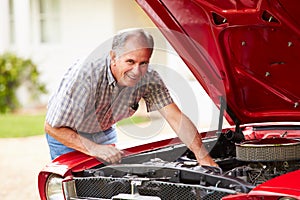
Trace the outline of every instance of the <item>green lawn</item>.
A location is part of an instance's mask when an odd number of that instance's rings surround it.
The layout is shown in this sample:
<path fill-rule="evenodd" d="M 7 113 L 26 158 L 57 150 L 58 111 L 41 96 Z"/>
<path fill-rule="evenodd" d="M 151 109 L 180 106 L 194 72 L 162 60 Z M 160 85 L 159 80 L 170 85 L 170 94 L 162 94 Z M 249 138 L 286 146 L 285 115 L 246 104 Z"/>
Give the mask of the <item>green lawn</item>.
<path fill-rule="evenodd" d="M 45 114 L 34 115 L 12 114 L 3 114 L 1 115 L 0 116 L 0 138 L 24 137 L 27 136 L 39 135 L 44 134 L 44 126 Z"/>
<path fill-rule="evenodd" d="M 122 120 L 117 123 L 118 126 L 126 125 L 130 125 L 142 123 L 151 121 L 151 119 L 149 117 L 145 116 L 141 116 L 135 115 L 137 116 L 133 116 L 129 118 L 126 118 Z"/>
<path fill-rule="evenodd" d="M 7 138 L 22 137 L 38 135 L 44 134 L 44 129 L 43 131 L 44 126 L 45 114 L 34 115 L 16 114 L 3 114 L 5 115 L 0 115 L 0 138 Z M 117 123 L 120 126 L 129 124 L 133 124 L 145 122 L 149 121 L 149 117 L 137 116 L 133 116 L 133 117 L 125 119 Z"/>

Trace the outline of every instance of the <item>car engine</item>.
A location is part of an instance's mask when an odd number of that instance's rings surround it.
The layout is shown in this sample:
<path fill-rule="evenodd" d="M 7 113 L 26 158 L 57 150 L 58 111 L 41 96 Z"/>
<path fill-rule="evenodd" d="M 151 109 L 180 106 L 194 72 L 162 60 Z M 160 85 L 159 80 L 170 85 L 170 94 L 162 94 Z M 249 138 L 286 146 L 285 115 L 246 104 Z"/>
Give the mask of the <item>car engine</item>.
<path fill-rule="evenodd" d="M 182 144 L 175 145 L 171 147 L 154 150 L 131 156 L 124 158 L 120 164 L 112 165 L 101 165 L 77 174 L 75 177 L 77 196 L 86 197 L 110 199 L 126 199 L 129 197 L 123 197 L 129 194 L 134 195 L 138 194 L 140 198 L 153 199 L 157 198 L 162 199 L 220 199 L 224 196 L 237 193 L 247 193 L 256 186 L 264 182 L 273 178 L 295 170 L 300 169 L 300 155 L 296 152 L 300 152 L 300 141 L 296 139 L 278 138 L 265 139 L 249 141 L 244 141 L 236 135 L 232 137 L 232 132 L 219 137 L 205 140 L 204 143 L 219 166 L 220 167 L 202 166 L 198 165 L 193 153 Z"/>
<path fill-rule="evenodd" d="M 236 144 L 236 159 L 240 160 L 245 162 L 245 164 L 227 171 L 225 174 L 231 176 L 239 178 L 244 180 L 249 183 L 253 185 L 258 185 L 264 182 L 273 178 L 295 170 L 300 169 L 300 165 L 299 163 L 300 157 L 299 153 L 300 147 L 300 141 L 296 139 L 278 138 L 265 138 L 267 139 L 254 140 Z"/>

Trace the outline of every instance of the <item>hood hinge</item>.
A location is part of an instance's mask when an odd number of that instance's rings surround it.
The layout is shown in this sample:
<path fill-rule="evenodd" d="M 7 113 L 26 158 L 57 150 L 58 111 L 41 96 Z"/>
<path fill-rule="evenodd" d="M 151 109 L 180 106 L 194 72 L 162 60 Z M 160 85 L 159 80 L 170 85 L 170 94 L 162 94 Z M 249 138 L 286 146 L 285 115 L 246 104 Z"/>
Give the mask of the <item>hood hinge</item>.
<path fill-rule="evenodd" d="M 226 101 L 223 96 L 220 96 L 220 109 L 218 125 L 217 136 L 219 137 L 222 132 L 223 126 L 223 122 L 224 114 L 225 110 L 226 112 L 233 120 L 235 124 L 235 132 L 239 134 L 243 133 L 242 132 L 240 127 L 240 123 L 238 119 L 235 116 L 231 110 L 228 106 L 226 102 Z"/>

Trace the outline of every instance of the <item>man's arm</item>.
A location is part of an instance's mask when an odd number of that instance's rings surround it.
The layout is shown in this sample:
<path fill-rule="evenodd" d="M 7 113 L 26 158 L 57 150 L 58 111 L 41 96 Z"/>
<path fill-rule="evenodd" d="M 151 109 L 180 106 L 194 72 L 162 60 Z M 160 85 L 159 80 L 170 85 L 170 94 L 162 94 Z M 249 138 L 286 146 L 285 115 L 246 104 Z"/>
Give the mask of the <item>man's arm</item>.
<path fill-rule="evenodd" d="M 121 159 L 121 152 L 116 148 L 112 145 L 105 145 L 97 144 L 82 136 L 70 128 L 64 127 L 55 128 L 46 122 L 44 128 L 46 132 L 58 141 L 65 145 L 66 146 L 91 156 L 99 158 L 107 162 L 112 163 L 116 163 L 120 161 Z"/>
<path fill-rule="evenodd" d="M 213 160 L 208 153 L 206 149 L 202 143 L 201 135 L 198 133 L 197 129 L 191 120 L 184 114 L 180 110 L 175 103 L 172 103 L 159 110 L 159 111 L 162 115 L 167 121 L 170 125 L 171 127 L 176 133 L 183 143 L 185 143 L 190 150 L 195 154 L 196 158 L 200 165 L 218 166 Z"/>

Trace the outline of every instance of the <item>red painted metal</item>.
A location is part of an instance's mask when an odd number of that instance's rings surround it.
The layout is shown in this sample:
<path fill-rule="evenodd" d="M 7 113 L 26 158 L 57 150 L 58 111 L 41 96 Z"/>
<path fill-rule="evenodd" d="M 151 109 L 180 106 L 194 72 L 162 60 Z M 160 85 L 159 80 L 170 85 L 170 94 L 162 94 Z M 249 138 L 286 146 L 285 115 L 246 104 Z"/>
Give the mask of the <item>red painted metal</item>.
<path fill-rule="evenodd" d="M 300 115 L 300 92 L 298 88 L 300 81 L 298 75 L 300 71 L 298 58 L 300 54 L 300 14 L 299 9 L 300 1 L 294 0 L 239 0 L 235 1 L 225 0 L 208 1 L 204 0 L 136 0 L 153 21 L 160 29 L 182 58 L 218 107 L 220 105 L 219 96 L 223 96 L 236 118 L 240 124 L 276 121 L 300 121 Z M 233 124 L 233 119 L 227 115 L 228 121 Z"/>
<path fill-rule="evenodd" d="M 47 165 L 45 167 L 38 175 L 38 186 L 41 200 L 46 200 L 46 193 L 45 195 L 46 187 L 46 182 L 49 175 L 53 173 L 59 175 L 63 177 L 72 177 L 72 172 L 77 172 L 94 167 L 103 163 L 94 157 L 92 157 L 77 151 L 75 151 L 60 156 Z M 133 155 L 148 151 L 154 150 L 172 145 L 181 144 L 182 142 L 177 138 L 168 139 L 151 143 L 138 146 L 129 148 L 123 150 L 124 154 L 124 157 Z"/>
<path fill-rule="evenodd" d="M 251 191 L 247 194 L 242 194 L 226 196 L 227 197 L 222 198 L 222 200 L 262 200 L 260 199 L 269 200 L 277 200 L 281 197 L 292 197 L 296 199 L 300 199 L 300 170 L 295 171 L 272 179 L 258 186 Z"/>

